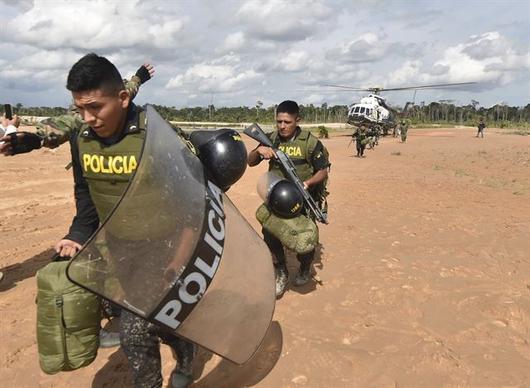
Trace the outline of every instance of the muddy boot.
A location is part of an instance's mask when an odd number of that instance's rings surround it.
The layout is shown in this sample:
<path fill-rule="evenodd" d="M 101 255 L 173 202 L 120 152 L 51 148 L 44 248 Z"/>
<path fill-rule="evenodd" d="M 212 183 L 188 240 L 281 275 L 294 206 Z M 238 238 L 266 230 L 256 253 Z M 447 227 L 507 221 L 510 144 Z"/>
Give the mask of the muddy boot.
<path fill-rule="evenodd" d="M 171 388 L 187 388 L 193 381 L 193 370 L 192 366 L 195 353 L 195 346 L 193 343 L 180 339 L 174 348 L 178 362 L 178 366 L 173 371 L 170 378 Z"/>
<path fill-rule="evenodd" d="M 296 276 L 293 282 L 294 286 L 302 286 L 308 283 L 311 278 L 311 265 L 302 264 L 301 263 L 299 272 Z"/>
<path fill-rule="evenodd" d="M 282 297 L 285 292 L 286 291 L 289 279 L 288 271 L 286 266 L 285 265 L 277 264 L 275 267 L 276 289 L 276 298 L 278 299 Z"/>

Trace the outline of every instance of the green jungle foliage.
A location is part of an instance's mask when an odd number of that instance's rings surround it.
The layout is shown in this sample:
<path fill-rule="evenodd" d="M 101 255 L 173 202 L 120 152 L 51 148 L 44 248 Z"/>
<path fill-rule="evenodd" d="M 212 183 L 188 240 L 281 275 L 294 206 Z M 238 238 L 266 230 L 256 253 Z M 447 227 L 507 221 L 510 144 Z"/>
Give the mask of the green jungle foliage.
<path fill-rule="evenodd" d="M 530 128 L 530 103 L 523 107 L 515 107 L 499 104 L 493 106 L 489 108 L 479 107 L 477 101 L 472 101 L 472 103 L 464 106 L 457 106 L 453 104 L 441 102 L 422 103 L 418 105 L 408 104 L 406 111 L 395 110 L 396 117 L 406 117 L 412 125 L 431 124 L 447 125 L 447 124 L 475 126 L 481 117 L 488 127 L 513 128 Z M 260 103 L 253 107 L 240 106 L 236 107 L 216 107 L 212 105 L 204 107 L 194 107 L 178 108 L 159 105 L 153 105 L 165 119 L 173 121 L 243 123 L 258 122 L 266 124 L 274 124 L 274 114 L 276 106 L 265 107 Z M 325 103 L 320 106 L 311 105 L 300 105 L 301 116 L 306 124 L 316 123 L 314 124 L 346 122 L 348 106 L 344 105 L 329 106 Z M 54 116 L 65 114 L 68 109 L 61 107 L 25 107 L 20 103 L 13 107 L 15 112 L 20 115 L 37 116 Z"/>

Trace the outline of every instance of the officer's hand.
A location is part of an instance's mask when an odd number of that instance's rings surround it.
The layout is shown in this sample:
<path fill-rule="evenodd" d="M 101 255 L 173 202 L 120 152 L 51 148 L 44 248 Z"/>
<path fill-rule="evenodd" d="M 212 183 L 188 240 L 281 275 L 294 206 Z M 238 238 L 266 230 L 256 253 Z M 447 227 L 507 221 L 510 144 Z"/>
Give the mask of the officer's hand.
<path fill-rule="evenodd" d="M 148 63 L 145 63 L 143 66 L 147 69 L 151 78 L 154 76 L 155 71 L 154 66 Z"/>
<path fill-rule="evenodd" d="M 276 155 L 273 149 L 269 147 L 265 146 L 259 146 L 256 150 L 261 157 L 262 159 L 266 159 L 266 160 L 274 158 L 276 158 Z"/>
<path fill-rule="evenodd" d="M 137 71 L 135 75 L 140 79 L 141 84 L 142 84 L 149 80 L 154 74 L 154 68 L 151 64 L 145 63 L 147 64 L 142 65 Z"/>
<path fill-rule="evenodd" d="M 63 239 L 61 240 L 55 244 L 55 251 L 62 257 L 72 257 L 80 250 L 82 246 L 78 243 L 74 241 L 67 239 Z"/>
<path fill-rule="evenodd" d="M 27 132 L 15 132 L 0 138 L 0 141 L 3 142 L 0 146 L 0 153 L 5 155 L 5 156 L 18 154 L 22 153 L 26 153 L 41 147 L 41 138 L 37 135 L 33 133 Z"/>

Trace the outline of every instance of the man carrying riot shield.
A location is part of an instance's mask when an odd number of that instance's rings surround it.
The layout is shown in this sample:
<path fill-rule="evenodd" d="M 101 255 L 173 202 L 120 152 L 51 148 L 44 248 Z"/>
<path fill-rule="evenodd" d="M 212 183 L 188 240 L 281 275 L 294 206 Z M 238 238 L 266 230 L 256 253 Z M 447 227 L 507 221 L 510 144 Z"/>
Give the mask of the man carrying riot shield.
<path fill-rule="evenodd" d="M 67 237 L 58 243 L 57 250 L 65 254 L 77 251 L 80 243 L 89 239 L 69 264 L 68 275 L 72 281 L 116 303 L 123 308 L 120 331 L 121 343 L 133 371 L 135 387 L 161 387 L 159 340 L 166 342 L 175 350 L 179 363 L 171 375 L 171 387 L 186 386 L 192 381 L 191 366 L 194 346 L 184 338 L 239 363 L 247 361 L 258 347 L 269 325 L 274 308 L 273 271 L 266 247 L 219 187 L 228 188 L 232 183 L 215 174 L 222 161 L 209 159 L 209 141 L 204 141 L 197 147 L 200 159 L 191 151 L 179 134 L 150 107 L 144 111 L 133 105 L 118 84 L 119 74 L 113 65 L 104 58 L 90 53 L 75 64 L 69 73 L 67 88 L 72 91 L 75 103 L 89 128 L 72 141 L 72 158 L 76 188 L 77 214 Z M 229 134 L 225 131 L 216 138 L 220 141 L 230 141 L 234 148 L 224 156 L 241 155 L 237 150 L 244 150 L 242 170 L 235 168 L 231 178 L 237 180 L 243 172 L 246 153 L 238 134 Z M 200 161 L 212 161 L 212 168 L 205 170 Z"/>

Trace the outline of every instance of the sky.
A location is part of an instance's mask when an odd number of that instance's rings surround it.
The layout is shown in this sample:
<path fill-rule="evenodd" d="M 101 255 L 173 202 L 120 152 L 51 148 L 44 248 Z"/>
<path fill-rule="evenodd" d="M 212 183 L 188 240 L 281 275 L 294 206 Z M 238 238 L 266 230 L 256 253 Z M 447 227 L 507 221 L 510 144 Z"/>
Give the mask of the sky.
<path fill-rule="evenodd" d="M 143 62 L 155 65 L 156 76 L 142 87 L 136 101 L 177 107 L 206 106 L 255 106 L 260 100 L 266 108 L 289 98 L 303 104 L 347 105 L 357 101 L 368 93 L 336 90 L 325 85 L 331 84 L 358 87 L 397 87 L 444 83 L 477 82 L 470 86 L 441 89 L 381 93 L 390 104 L 398 106 L 414 99 L 416 103 L 449 100 L 458 105 L 465 105 L 476 99 L 485 108 L 501 102 L 517 107 L 530 103 L 530 0 L 435 1 L 350 0 L 304 1 L 300 0 L 218 1 L 63 0 L 1 1 L 4 19 L 0 25 L 0 102 L 29 106 L 68 106 L 72 98 L 65 88 L 67 74 L 72 65 L 86 53 L 93 52 L 111 59 L 124 77 L 130 77 Z"/>

